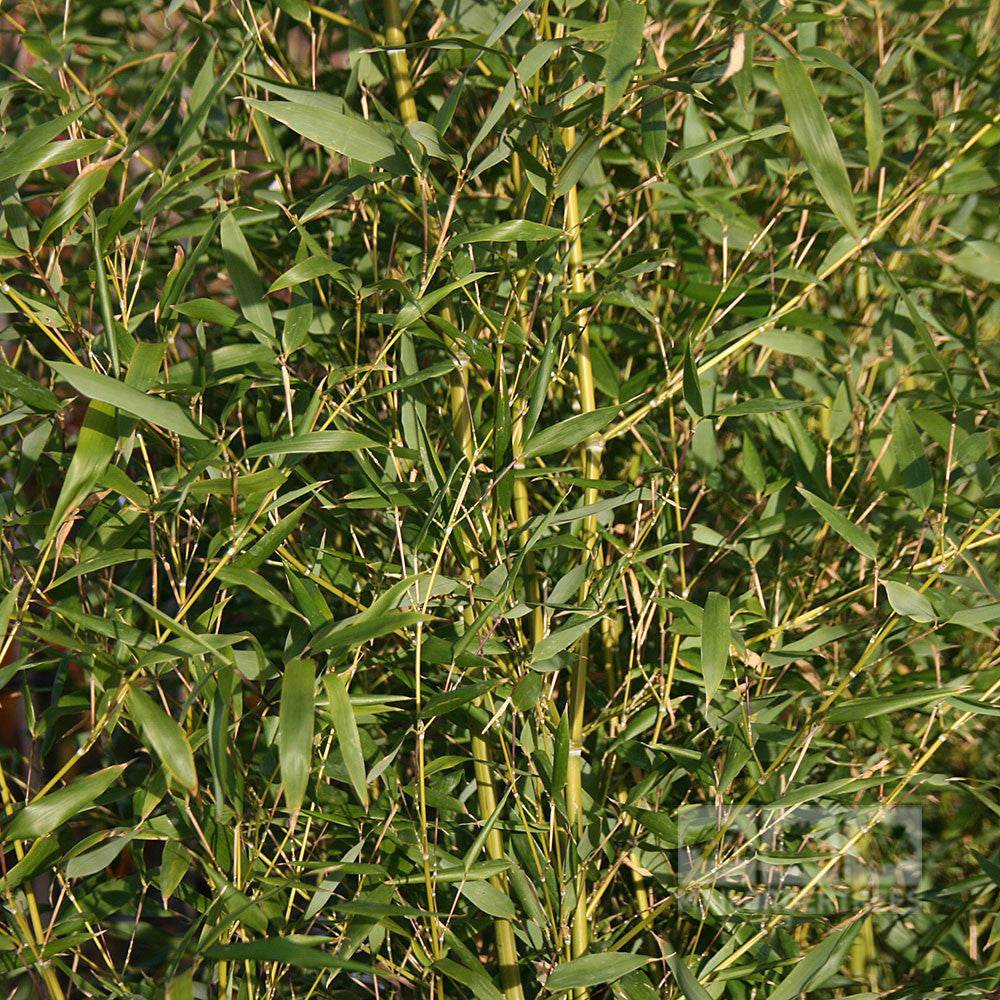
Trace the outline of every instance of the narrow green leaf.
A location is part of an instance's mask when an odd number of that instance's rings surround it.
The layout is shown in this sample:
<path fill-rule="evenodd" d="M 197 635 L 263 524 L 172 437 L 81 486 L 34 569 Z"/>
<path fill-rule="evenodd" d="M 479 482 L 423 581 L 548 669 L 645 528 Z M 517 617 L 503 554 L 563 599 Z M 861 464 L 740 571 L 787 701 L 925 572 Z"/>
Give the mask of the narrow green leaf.
<path fill-rule="evenodd" d="M 287 613 L 299 616 L 299 612 L 292 605 L 269 581 L 252 570 L 244 566 L 228 566 L 219 571 L 217 577 L 221 583 L 231 586 L 245 588 L 259 597 L 267 603 Z"/>
<path fill-rule="evenodd" d="M 659 169 L 666 154 L 667 146 L 667 122 L 663 88 L 651 85 L 643 93 L 644 98 L 641 108 L 641 130 L 643 154 L 655 169 Z"/>
<path fill-rule="evenodd" d="M 216 688 L 209 706 L 207 725 L 207 747 L 213 788 L 215 822 L 222 822 L 226 802 L 233 798 L 233 768 L 230 756 L 231 735 L 229 730 L 231 721 L 235 672 L 232 666 L 225 664 L 218 670 Z"/>
<path fill-rule="evenodd" d="M 94 167 L 83 171 L 76 178 L 59 196 L 45 220 L 38 237 L 39 246 L 44 243 L 53 232 L 62 225 L 74 221 L 87 207 L 95 196 L 103 187 L 109 172 L 106 167 Z"/>
<path fill-rule="evenodd" d="M 494 680 L 487 680 L 460 685 L 452 690 L 440 692 L 430 697 L 423 706 L 420 713 L 420 718 L 431 719 L 446 714 L 475 700 L 487 692 L 495 688 L 498 682 Z"/>
<path fill-rule="evenodd" d="M 310 497 L 283 518 L 263 535 L 245 552 L 234 560 L 234 565 L 243 566 L 254 569 L 260 566 L 285 542 L 295 529 L 313 501 Z"/>
<path fill-rule="evenodd" d="M 362 806 L 367 810 L 369 801 L 366 778 L 366 769 L 355 715 L 348 691 L 342 678 L 335 671 L 324 675 L 323 680 L 327 695 L 335 732 L 350 782 Z"/>
<path fill-rule="evenodd" d="M 564 235 L 563 230 L 526 219 L 514 219 L 484 227 L 456 236 L 450 241 L 450 245 L 455 246 L 486 242 L 511 242 L 516 241 L 535 242 L 559 238 Z"/>
<path fill-rule="evenodd" d="M 674 952 L 664 957 L 685 1000 L 712 1000 L 712 996 L 701 984 L 697 977 L 678 954 Z"/>
<path fill-rule="evenodd" d="M 936 620 L 936 615 L 930 601 L 921 593 L 905 584 L 890 580 L 882 580 L 889 602 L 896 614 L 906 617 L 920 623 L 928 623 Z"/>
<path fill-rule="evenodd" d="M 336 275 L 346 270 L 344 265 L 336 263 L 328 258 L 317 256 L 312 256 L 295 264 L 272 283 L 268 290 L 268 294 L 306 282 L 322 276 Z"/>
<path fill-rule="evenodd" d="M 107 148 L 108 139 L 94 139 L 62 140 L 50 143 L 35 155 L 30 169 L 39 170 L 59 165 L 74 160 L 82 160 Z"/>
<path fill-rule="evenodd" d="M 420 318 L 426 316 L 431 309 L 439 302 L 450 297 L 459 289 L 476 282 L 488 272 L 473 271 L 456 280 L 434 289 L 422 296 L 419 300 L 407 302 L 397 314 L 393 329 L 404 329 Z M 404 370 L 404 374 L 409 375 L 414 373 L 416 368 L 416 358 L 413 354 L 413 370 Z"/>
<path fill-rule="evenodd" d="M 441 884 L 448 884 L 470 880 L 489 879 L 508 870 L 513 863 L 505 859 L 499 859 L 494 861 L 486 861 L 471 866 L 468 870 L 462 865 L 451 867 L 438 867 L 436 874 L 436 881 Z M 424 877 L 422 873 L 398 877 L 394 880 L 399 884 L 422 884 Z"/>
<path fill-rule="evenodd" d="M 518 94 L 518 82 L 525 86 L 529 85 L 532 79 L 552 56 L 568 43 L 567 39 L 542 40 L 526 53 L 519 62 L 514 75 L 505 84 L 483 122 L 479 130 L 469 145 L 466 157 L 468 162 L 481 143 L 493 133 L 501 119 Z"/>
<path fill-rule="evenodd" d="M 893 447 L 897 465 L 906 491 L 922 513 L 926 513 L 933 499 L 934 491 L 933 475 L 918 431 L 910 415 L 901 401 L 897 401 L 894 411 L 893 424 Z"/>
<path fill-rule="evenodd" d="M 601 615 L 593 615 L 584 620 L 560 627 L 556 629 L 537 643 L 532 654 L 532 663 L 542 663 L 572 645 L 575 641 L 591 629 L 600 619 Z"/>
<path fill-rule="evenodd" d="M 286 665 L 282 681 L 278 733 L 279 764 L 286 805 L 293 813 L 299 809 L 305 796 L 312 759 L 315 706 L 315 661 L 308 659 L 294 659 Z"/>
<path fill-rule="evenodd" d="M 113 457 L 117 446 L 117 409 L 95 399 L 88 406 L 78 437 L 75 449 L 47 529 L 45 539 L 46 543 L 52 539 L 72 512 L 91 492 Z"/>
<path fill-rule="evenodd" d="M 3 840 L 26 840 L 41 837 L 55 830 L 79 813 L 93 807 L 96 801 L 119 777 L 127 765 L 121 764 L 107 768 L 75 781 L 66 787 L 50 793 L 43 798 L 28 805 L 14 816 L 4 831 Z"/>
<path fill-rule="evenodd" d="M 857 698 L 847 703 L 835 706 L 829 714 L 830 721 L 836 723 L 857 721 L 918 707 L 936 701 L 940 701 L 947 697 L 951 692 L 945 689 L 913 692 L 897 695 L 889 695 L 867 698 Z"/>
<path fill-rule="evenodd" d="M 557 452 L 570 450 L 609 424 L 619 412 L 618 407 L 603 407 L 587 413 L 582 413 L 535 432 L 526 443 L 524 450 L 524 459 L 544 456 Z"/>
<path fill-rule="evenodd" d="M 198 781 L 192 751 L 186 734 L 183 729 L 168 713 L 140 688 L 131 687 L 128 696 L 128 706 L 132 718 L 141 730 L 146 740 L 172 776 L 191 792 L 197 791 Z"/>
<path fill-rule="evenodd" d="M 685 348 L 683 364 L 683 392 L 684 400 L 697 418 L 705 416 L 705 410 L 698 371 L 691 352 L 690 341 Z"/>
<path fill-rule="evenodd" d="M 995 885 L 1000 889 L 1000 868 L 978 851 L 974 850 L 972 852 L 982 868 L 984 872 Z"/>
<path fill-rule="evenodd" d="M 790 973 L 768 995 L 767 1000 L 796 1000 L 801 996 L 821 988 L 829 979 L 837 973 L 862 925 L 862 920 L 856 919 L 844 929 L 832 931 L 820 944 L 813 948 L 795 963 Z"/>
<path fill-rule="evenodd" d="M 10 891 L 16 888 L 26 880 L 32 878 L 43 870 L 51 867 L 64 852 L 59 843 L 58 834 L 54 834 L 35 839 L 20 861 L 7 869 L 6 875 L 0 884 L 4 891 Z"/>
<path fill-rule="evenodd" d="M 634 67 L 642 44 L 646 10 L 645 5 L 631 0 L 622 0 L 619 10 L 619 16 L 614 36 L 604 49 L 605 62 L 603 76 L 604 90 L 603 114 L 606 119 L 618 107 L 631 81 Z"/>
<path fill-rule="evenodd" d="M 884 130 L 880 104 L 877 92 L 869 80 L 853 66 L 836 54 L 821 48 L 814 47 L 802 50 L 801 55 L 812 58 L 843 73 L 856 82 L 861 90 L 863 97 L 866 146 L 868 154 L 869 168 L 873 173 L 877 169 L 881 160 L 884 147 Z"/>
<path fill-rule="evenodd" d="M 840 223 L 856 239 L 859 235 L 852 189 L 843 159 L 827 116 L 817 96 L 807 72 L 798 57 L 790 56 L 778 60 L 775 70 L 775 78 L 793 137 L 820 193 Z"/>
<path fill-rule="evenodd" d="M 263 285 L 249 245 L 232 213 L 228 213 L 223 219 L 220 229 L 221 240 L 225 262 L 243 314 L 248 321 L 260 328 L 273 338 L 275 330 L 269 306 L 264 299 Z"/>
<path fill-rule="evenodd" d="M 770 398 L 758 398 L 745 400 L 719 411 L 714 415 L 727 418 L 738 416 L 791 411 L 807 408 L 814 405 L 805 401 L 784 399 L 777 397 Z"/>
<path fill-rule="evenodd" d="M 113 378 L 84 367 L 68 363 L 49 361 L 49 366 L 82 395 L 109 405 L 166 430 L 176 432 L 179 436 L 206 440 L 207 436 L 184 409 L 176 403 L 138 390 Z"/>
<path fill-rule="evenodd" d="M 80 109 L 29 129 L 20 135 L 0 152 L 0 180 L 5 180 L 39 167 L 45 162 L 46 147 L 73 122 L 83 114 L 85 109 Z"/>
<path fill-rule="evenodd" d="M 684 163 L 699 160 L 713 153 L 724 149 L 734 152 L 750 141 L 764 140 L 786 134 L 789 130 L 788 126 L 783 124 L 775 124 L 734 136 L 730 136 L 691 146 L 686 144 L 672 155 L 668 163 L 668 169 Z"/>
<path fill-rule="evenodd" d="M 728 664 L 731 639 L 730 626 L 730 602 L 728 597 L 712 591 L 708 596 L 702 618 L 701 637 L 701 649 L 702 671 L 705 683 L 706 701 L 710 702 L 722 681 Z"/>
<path fill-rule="evenodd" d="M 912 322 L 918 337 L 944 379 L 952 403 L 957 407 L 958 403 L 951 377 L 951 370 L 934 341 L 924 319 L 910 295 L 890 269 L 880 267 L 879 272 L 894 289 L 900 297 Z"/>
<path fill-rule="evenodd" d="M 954 613 L 947 623 L 967 627 L 1000 624 L 1000 603 L 994 602 L 989 604 L 965 608 Z"/>
<path fill-rule="evenodd" d="M 653 988 L 647 976 L 641 971 L 637 970 L 627 975 L 617 982 L 613 988 L 616 997 L 620 1000 L 661 1000 L 661 996 Z"/>
<path fill-rule="evenodd" d="M 158 884 L 163 901 L 165 905 L 190 869 L 192 859 L 190 853 L 182 843 L 176 840 L 169 839 L 163 844 L 163 849 Z"/>
<path fill-rule="evenodd" d="M 114 836 L 103 842 L 100 846 L 71 858 L 66 862 L 65 869 L 66 876 L 71 879 L 84 878 L 95 874 L 103 870 L 113 863 L 127 844 L 137 835 L 133 832 L 122 836 Z"/>
<path fill-rule="evenodd" d="M 434 967 L 448 977 L 470 988 L 477 1000 L 504 1000 L 504 994 L 497 989 L 481 966 L 473 968 L 447 958 L 441 958 L 434 963 Z"/>
<path fill-rule="evenodd" d="M 487 881 L 467 881 L 460 888 L 460 893 L 484 913 L 497 918 L 512 920 L 516 919 L 516 910 L 510 898 L 504 893 Z"/>
<path fill-rule="evenodd" d="M 312 454 L 385 448 L 373 440 L 359 433 L 348 431 L 316 431 L 284 439 L 264 441 L 247 449 L 244 455 L 248 458 L 297 454 Z"/>
<path fill-rule="evenodd" d="M 311 648 L 316 651 L 327 651 L 332 654 L 338 654 L 359 646 L 371 640 L 406 628 L 426 620 L 428 616 L 415 612 L 385 611 L 374 614 L 369 610 L 361 614 L 325 625 L 317 632 L 312 641 Z"/>
<path fill-rule="evenodd" d="M 24 578 L 20 577 L 9 586 L 0 603 L 0 645 L 6 645 L 8 629 Z"/>
<path fill-rule="evenodd" d="M 190 968 L 178 974 L 172 976 L 165 986 L 164 1000 L 195 1000 L 194 983 L 194 970 Z"/>
<path fill-rule="evenodd" d="M 564 162 L 559 170 L 553 191 L 557 197 L 562 197 L 582 178 L 593 161 L 601 146 L 601 135 L 584 133 L 580 135 L 572 149 L 568 151 Z"/>
<path fill-rule="evenodd" d="M 799 485 L 798 490 L 812 507 L 816 510 L 831 528 L 860 553 L 872 561 L 877 561 L 877 545 L 866 532 L 843 515 L 834 507 L 818 496 Z"/>
<path fill-rule="evenodd" d="M 55 412 L 61 405 L 57 396 L 48 389 L 26 376 L 0 359 L 0 390 L 11 396 L 19 402 L 24 403 L 36 411 L 45 412 Z"/>
<path fill-rule="evenodd" d="M 316 947 L 284 938 L 263 938 L 254 940 L 211 947 L 204 952 L 205 957 L 212 959 L 224 959 L 234 961 L 251 961 L 280 963 L 294 968 L 317 969 L 339 969 L 363 973 L 371 973 L 370 967 L 345 959 Z"/>
<path fill-rule="evenodd" d="M 244 323 L 244 318 L 238 313 L 224 304 L 211 299 L 203 298 L 196 298 L 170 307 L 176 312 L 185 317 L 210 323 L 229 329 L 234 328 Z"/>
<path fill-rule="evenodd" d="M 551 792 L 560 804 L 565 805 L 566 783 L 567 779 L 570 744 L 569 723 L 569 712 L 563 712 L 554 737 L 551 779 Z"/>
<path fill-rule="evenodd" d="M 664 812 L 645 809 L 629 805 L 625 810 L 631 815 L 644 827 L 660 840 L 661 846 L 673 849 L 679 846 L 677 822 Z"/>
<path fill-rule="evenodd" d="M 366 164 L 380 164 L 395 157 L 396 147 L 385 129 L 375 123 L 341 113 L 328 108 L 321 108 L 294 101 L 261 101 L 253 99 L 246 101 L 251 107 L 284 124 L 305 138 L 335 152 Z"/>
<path fill-rule="evenodd" d="M 609 983 L 643 967 L 651 961 L 647 956 L 612 952 L 604 952 L 584 956 L 557 965 L 544 984 L 546 991 L 559 992 Z"/>

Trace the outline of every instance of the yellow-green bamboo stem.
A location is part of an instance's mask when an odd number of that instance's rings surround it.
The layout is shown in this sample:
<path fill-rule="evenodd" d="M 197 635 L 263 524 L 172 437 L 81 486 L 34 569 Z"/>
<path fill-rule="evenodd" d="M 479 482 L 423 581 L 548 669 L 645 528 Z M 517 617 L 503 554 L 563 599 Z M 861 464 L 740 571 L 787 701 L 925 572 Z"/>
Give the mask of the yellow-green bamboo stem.
<path fill-rule="evenodd" d="M 385 26 L 385 41 L 388 48 L 388 57 L 392 79 L 401 121 L 405 124 L 411 124 L 418 120 L 408 62 L 404 46 L 406 41 L 403 29 L 399 0 L 385 0 L 384 8 Z"/>
<path fill-rule="evenodd" d="M 513 927 L 509 920 L 497 917 L 494 922 L 500 971 L 501 986 L 507 1000 L 524 1000 Z M 463 357 L 450 391 L 450 402 L 453 431 L 469 463 L 475 462 L 466 361 Z M 490 747 L 485 734 L 473 729 L 471 740 L 480 816 L 484 823 L 495 813 L 497 805 Z M 487 836 L 485 847 L 491 860 L 502 860 L 505 856 L 502 835 L 495 824 Z M 470 558 L 468 570 L 471 584 L 478 583 L 480 575 L 479 559 L 474 553 Z M 509 896 L 509 886 L 505 875 L 501 873 L 490 880 L 498 890 Z M 466 607 L 464 615 L 467 628 L 474 621 L 475 613 L 471 607 Z M 448 314 L 447 319 L 453 323 L 454 317 Z M 473 550 L 472 538 L 467 548 Z M 474 703 L 480 707 L 481 698 Z"/>
<path fill-rule="evenodd" d="M 589 633 L 580 639 L 569 691 L 569 756 L 566 781 L 566 803 L 571 836 L 581 837 L 583 827 L 582 776 L 583 735 L 590 656 Z M 582 308 L 577 311 L 575 352 L 580 408 L 583 414 L 595 410 L 595 395 L 590 353 L 589 330 L 586 314 Z M 578 299 L 585 291 L 582 243 L 577 193 L 575 185 L 566 193 L 564 207 L 564 226 L 571 235 L 569 263 L 572 290 Z M 589 928 L 586 893 L 586 875 L 581 859 L 577 858 L 576 899 L 571 928 L 571 954 L 574 959 L 585 954 L 589 947 Z M 603 442 L 599 435 L 592 435 L 583 445 L 582 464 L 584 477 L 593 480 L 600 478 Z M 594 562 L 594 570 L 599 568 L 597 520 L 593 514 L 585 519 L 582 531 L 583 550 Z M 582 606 L 589 596 L 591 575 L 587 575 L 580 589 L 579 601 Z M 585 489 L 584 502 L 587 506 L 598 501 L 598 491 L 591 486 Z M 575 129 L 564 129 L 564 145 L 569 149 L 575 144 Z M 586 989 L 577 989 L 574 995 L 579 1000 L 587 996 Z"/>
<path fill-rule="evenodd" d="M 422 839 L 421 848 L 425 890 L 428 909 L 432 914 L 437 910 L 430 855 L 431 848 L 428 830 L 426 784 L 426 723 L 420 716 L 422 701 L 422 672 L 421 668 L 422 622 L 417 625 L 414 668 L 417 718 L 416 751 L 418 812 Z M 384 0 L 385 44 L 390 47 L 387 54 L 400 118 L 405 125 L 418 121 L 407 57 L 402 47 L 405 43 L 399 0 Z M 436 918 L 432 916 L 429 920 L 433 958 L 436 962 L 443 956 L 440 933 Z"/>

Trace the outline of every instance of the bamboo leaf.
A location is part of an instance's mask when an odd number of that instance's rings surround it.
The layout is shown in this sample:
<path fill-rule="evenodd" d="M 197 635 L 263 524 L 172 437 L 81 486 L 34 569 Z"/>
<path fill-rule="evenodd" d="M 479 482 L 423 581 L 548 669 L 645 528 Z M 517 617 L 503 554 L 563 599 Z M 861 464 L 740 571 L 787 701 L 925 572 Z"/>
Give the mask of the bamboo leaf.
<path fill-rule="evenodd" d="M 701 649 L 702 671 L 705 683 L 706 701 L 710 702 L 718 689 L 724 676 L 728 664 L 731 639 L 730 628 L 730 603 L 728 597 L 712 592 L 708 596 L 702 618 L 701 637 Z"/>
<path fill-rule="evenodd" d="M 667 122 L 664 96 L 665 90 L 652 84 L 645 92 L 641 110 L 641 128 L 643 153 L 652 166 L 657 169 L 661 166 L 667 150 Z"/>
<path fill-rule="evenodd" d="M 491 916 L 503 919 L 512 920 L 516 918 L 516 910 L 509 897 L 487 881 L 468 881 L 461 886 L 460 893 L 482 911 Z"/>
<path fill-rule="evenodd" d="M 678 954 L 674 951 L 665 957 L 665 959 L 685 1000 L 712 1000 L 712 996 L 701 984 L 697 977 Z"/>
<path fill-rule="evenodd" d="M 548 39 L 538 43 L 524 55 L 517 65 L 514 76 L 509 79 L 499 93 L 493 106 L 486 116 L 480 128 L 470 143 L 466 155 L 467 163 L 483 141 L 492 134 L 517 95 L 518 91 L 518 81 L 526 86 L 551 57 L 568 43 L 566 39 Z"/>
<path fill-rule="evenodd" d="M 600 620 L 601 616 L 597 615 L 556 629 L 537 643 L 532 654 L 532 664 L 540 664 L 549 659 L 570 646 L 593 627 Z"/>
<path fill-rule="evenodd" d="M 0 389 L 19 401 L 25 403 L 36 411 L 47 412 L 56 412 L 60 406 L 60 401 L 54 393 L 0 359 Z"/>
<path fill-rule="evenodd" d="M 127 844 L 133 840 L 136 835 L 135 831 L 122 836 L 113 836 L 94 849 L 72 857 L 66 862 L 65 871 L 67 878 L 72 879 L 84 878 L 97 873 L 105 869 L 113 863 Z"/>
<path fill-rule="evenodd" d="M 182 728 L 168 713 L 140 688 L 134 686 L 129 690 L 128 703 L 130 713 L 148 743 L 173 777 L 191 792 L 197 792 L 198 782 L 192 751 L 187 736 Z"/>
<path fill-rule="evenodd" d="M 511 242 L 515 241 L 536 242 L 551 239 L 561 238 L 564 234 L 561 229 L 525 219 L 514 219 L 481 228 L 454 237 L 450 245 L 456 246 L 486 242 Z"/>
<path fill-rule="evenodd" d="M 341 113 L 325 107 L 318 107 L 295 101 L 264 101 L 249 99 L 247 104 L 269 117 L 281 122 L 302 136 L 330 150 L 366 164 L 380 165 L 395 158 L 397 153 L 396 147 L 386 130 L 375 123 Z"/>
<path fill-rule="evenodd" d="M 470 988 L 477 1000 L 504 1000 L 504 995 L 493 984 L 481 966 L 473 968 L 447 958 L 441 958 L 434 963 L 434 967 L 450 978 Z"/>
<path fill-rule="evenodd" d="M 217 960 L 270 962 L 279 963 L 295 968 L 314 969 L 337 969 L 370 974 L 371 968 L 362 964 L 342 958 L 318 948 L 285 938 L 261 938 L 254 940 L 210 947 L 204 951 L 204 957 Z"/>
<path fill-rule="evenodd" d="M 272 283 L 268 290 L 268 294 L 294 286 L 314 279 L 318 277 L 336 275 L 346 271 L 345 266 L 337 263 L 325 257 L 312 256 L 295 264 Z"/>
<path fill-rule="evenodd" d="M 880 103 L 877 92 L 867 77 L 845 60 L 834 53 L 821 48 L 805 48 L 801 53 L 843 73 L 857 83 L 862 93 L 863 101 L 866 147 L 868 155 L 869 168 L 872 172 L 876 171 L 881 161 L 884 145 L 884 129 Z"/>
<path fill-rule="evenodd" d="M 557 965 L 544 984 L 546 990 L 553 992 L 560 992 L 613 982 L 622 977 L 647 965 L 650 960 L 647 956 L 628 954 L 617 952 L 605 952 L 587 955 Z"/>
<path fill-rule="evenodd" d="M 342 678 L 336 673 L 332 672 L 324 675 L 323 680 L 327 695 L 335 732 L 350 782 L 363 807 L 367 810 L 369 802 L 364 758 L 354 711 L 347 688 Z"/>
<path fill-rule="evenodd" d="M 929 691 L 908 692 L 904 694 L 855 699 L 847 703 L 834 706 L 829 715 L 830 721 L 836 723 L 857 721 L 917 707 L 945 699 L 951 692 L 944 689 L 936 689 Z M 857 779 L 847 779 L 852 782 Z"/>
<path fill-rule="evenodd" d="M 76 446 L 46 532 L 46 543 L 52 539 L 70 514 L 91 492 L 113 457 L 117 446 L 117 409 L 98 400 L 94 400 L 88 405 L 77 441 Z"/>
<path fill-rule="evenodd" d="M 859 237 L 853 194 L 845 165 L 827 116 L 817 96 L 808 74 L 798 58 L 791 56 L 778 60 L 775 70 L 775 77 L 793 137 L 820 193 L 834 214 L 851 236 Z"/>
<path fill-rule="evenodd" d="M 604 93 L 603 114 L 606 119 L 618 107 L 632 79 L 632 74 L 642 44 L 646 10 L 645 5 L 631 0 L 622 0 L 619 10 L 619 16 L 614 35 L 604 50 L 605 62 L 603 75 Z"/>
<path fill-rule="evenodd" d="M 890 580 L 883 580 L 882 583 L 885 588 L 889 602 L 895 612 L 899 615 L 921 623 L 928 623 L 936 620 L 936 615 L 930 601 L 921 593 L 905 584 Z"/>
<path fill-rule="evenodd" d="M 792 400 L 775 397 L 768 397 L 745 400 L 716 412 L 716 416 L 729 418 L 730 417 L 779 412 L 788 412 L 808 408 L 813 404 L 799 400 Z"/>
<path fill-rule="evenodd" d="M 59 196 L 45 220 L 38 237 L 39 246 L 43 244 L 54 231 L 62 225 L 70 223 L 83 213 L 97 193 L 103 188 L 109 172 L 105 167 L 92 167 L 84 170 Z"/>
<path fill-rule="evenodd" d="M 934 491 L 933 475 L 918 431 L 904 404 L 900 401 L 895 406 L 893 420 L 893 447 L 897 465 L 906 491 L 922 513 L 926 513 L 933 499 Z"/>
<path fill-rule="evenodd" d="M 544 456 L 557 452 L 570 450 L 592 435 L 597 433 L 610 423 L 618 413 L 618 407 L 605 407 L 586 413 L 579 414 L 538 431 L 527 441 L 524 451 L 524 459 Z"/>
<path fill-rule="evenodd" d="M 244 455 L 248 458 L 301 454 L 310 454 L 352 451 L 359 451 L 367 449 L 384 449 L 384 446 L 361 434 L 349 431 L 316 431 L 282 439 L 264 441 L 247 449 Z"/>
<path fill-rule="evenodd" d="M 106 792 L 122 773 L 127 765 L 121 764 L 107 768 L 75 781 L 63 788 L 48 794 L 43 798 L 31 803 L 13 817 L 3 834 L 3 841 L 36 839 L 56 830 L 79 813 L 92 808 L 100 796 Z"/>
<path fill-rule="evenodd" d="M 265 331 L 272 339 L 275 335 L 275 329 L 269 306 L 264 299 L 263 285 L 249 245 L 232 213 L 228 213 L 223 219 L 220 229 L 221 242 L 227 269 L 243 314 L 248 321 Z"/>
<path fill-rule="evenodd" d="M 831 528 L 860 553 L 872 561 L 877 560 L 877 546 L 868 534 L 842 514 L 834 507 L 818 496 L 799 485 L 799 491 L 807 501 L 821 516 Z"/>
<path fill-rule="evenodd" d="M 286 805 L 294 813 L 299 809 L 305 796 L 312 759 L 315 706 L 315 661 L 308 659 L 296 659 L 286 664 L 282 680 L 278 733 L 279 764 Z"/>
<path fill-rule="evenodd" d="M 184 437 L 206 440 L 207 436 L 188 414 L 176 403 L 138 390 L 120 381 L 82 366 L 52 361 L 47 364 L 81 394 Z"/>
<path fill-rule="evenodd" d="M 833 931 L 820 944 L 813 948 L 795 963 L 791 971 L 774 989 L 768 996 L 767 1000 L 796 1000 L 801 996 L 821 988 L 827 981 L 837 973 L 862 925 L 862 920 L 857 919 L 842 930 Z"/>
<path fill-rule="evenodd" d="M 85 112 L 83 108 L 33 127 L 24 132 L 0 152 L 0 180 L 5 180 L 45 165 L 46 161 L 46 154 L 51 152 L 51 142 Z"/>
<path fill-rule="evenodd" d="M 690 341 L 685 348 L 683 366 L 683 390 L 684 400 L 697 418 L 705 416 L 705 410 L 699 375 L 691 352 Z"/>

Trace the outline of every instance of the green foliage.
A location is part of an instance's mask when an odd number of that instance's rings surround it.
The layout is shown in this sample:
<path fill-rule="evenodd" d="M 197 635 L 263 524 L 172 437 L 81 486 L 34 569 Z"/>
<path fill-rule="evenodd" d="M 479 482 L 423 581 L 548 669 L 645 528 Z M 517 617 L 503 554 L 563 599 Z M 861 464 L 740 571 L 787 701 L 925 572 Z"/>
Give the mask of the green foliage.
<path fill-rule="evenodd" d="M 0 111 L 0 383 L 4 530 L 0 556 L 1 985 L 10 997 L 388 997 L 610 1000 L 980 996 L 1000 989 L 998 786 L 1000 460 L 995 379 L 1000 353 L 996 4 L 987 11 L 938 4 L 467 2 L 144 4 L 47 1 L 6 8 Z"/>

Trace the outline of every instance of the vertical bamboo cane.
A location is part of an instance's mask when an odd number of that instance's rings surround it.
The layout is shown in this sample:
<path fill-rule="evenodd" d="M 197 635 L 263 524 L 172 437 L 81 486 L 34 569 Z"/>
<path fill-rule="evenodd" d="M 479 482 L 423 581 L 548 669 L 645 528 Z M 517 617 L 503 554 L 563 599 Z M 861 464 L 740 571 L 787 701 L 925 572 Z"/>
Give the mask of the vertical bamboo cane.
<path fill-rule="evenodd" d="M 501 984 L 506 1000 L 524 1000 L 515 937 L 511 921 L 497 917 L 494 921 Z M 453 345 L 460 357 L 460 366 L 449 392 L 449 403 L 454 433 L 467 460 L 473 462 L 474 454 L 466 360 Z M 489 745 L 484 733 L 472 731 L 471 740 L 480 816 L 484 823 L 496 811 L 497 802 Z M 398 48 L 389 51 L 389 62 L 401 120 L 408 125 L 418 120 L 409 68 L 405 50 Z M 385 0 L 385 37 L 388 46 L 401 46 L 405 44 L 399 0 Z M 490 859 L 499 860 L 505 857 L 502 834 L 495 824 L 486 838 L 486 849 Z M 424 743 L 422 729 L 418 745 L 418 768 L 421 773 L 420 787 L 423 787 Z M 470 583 L 478 582 L 480 561 L 474 555 L 469 565 Z M 510 895 L 505 875 L 497 875 L 491 881 L 504 895 Z M 472 608 L 467 608 L 465 614 L 466 625 L 471 624 L 475 616 Z M 455 318 L 445 305 L 446 318 L 454 325 Z M 467 536 L 468 549 L 473 550 L 475 540 Z M 423 822 L 425 802 L 421 801 Z"/>
<path fill-rule="evenodd" d="M 590 651 L 589 634 L 585 633 L 580 642 L 570 683 L 569 700 L 569 755 L 566 783 L 566 801 L 571 834 L 579 838 L 583 829 L 582 778 L 583 732 Z M 595 410 L 594 382 L 590 354 L 589 328 L 585 312 L 581 308 L 576 315 L 577 333 L 575 348 L 581 413 Z M 573 292 L 579 296 L 585 291 L 582 242 L 577 192 L 575 184 L 565 195 L 565 227 L 570 234 L 570 278 Z M 571 952 L 573 959 L 584 955 L 590 946 L 586 896 L 586 875 L 579 858 L 576 880 L 576 901 L 571 930 Z M 603 441 L 596 433 L 583 444 L 582 462 L 584 478 L 594 480 L 600 478 Z M 585 518 L 582 531 L 583 551 L 592 554 L 596 569 L 599 558 L 596 514 Z M 591 486 L 585 489 L 584 503 L 589 506 L 598 500 L 598 491 Z M 564 145 L 570 150 L 575 142 L 575 128 L 564 129 Z M 580 587 L 579 601 L 582 606 L 590 592 L 590 575 Z M 577 1000 L 583 1000 L 588 995 L 586 989 L 577 989 L 574 994 Z"/>

